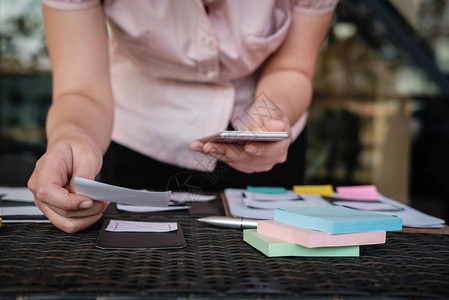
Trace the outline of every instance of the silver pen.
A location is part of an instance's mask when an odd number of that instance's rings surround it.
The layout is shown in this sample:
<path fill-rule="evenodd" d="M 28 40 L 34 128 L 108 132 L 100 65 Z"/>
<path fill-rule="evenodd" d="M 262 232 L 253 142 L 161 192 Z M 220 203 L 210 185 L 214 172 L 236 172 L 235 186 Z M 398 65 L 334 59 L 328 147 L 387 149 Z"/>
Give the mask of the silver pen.
<path fill-rule="evenodd" d="M 240 217 L 232 217 L 216 216 L 213 216 L 209 217 L 205 217 L 198 219 L 198 221 L 217 226 L 222 227 L 241 229 L 253 229 L 257 228 L 257 222 L 260 220 L 254 219 L 248 219 Z"/>

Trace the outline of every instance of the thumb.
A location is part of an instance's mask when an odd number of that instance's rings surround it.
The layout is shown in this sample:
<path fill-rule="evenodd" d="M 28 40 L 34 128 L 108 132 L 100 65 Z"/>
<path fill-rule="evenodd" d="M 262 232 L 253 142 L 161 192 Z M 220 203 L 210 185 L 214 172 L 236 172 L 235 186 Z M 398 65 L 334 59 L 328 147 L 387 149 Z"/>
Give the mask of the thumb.
<path fill-rule="evenodd" d="M 289 127 L 284 121 L 276 119 L 267 119 L 265 120 L 264 121 L 265 129 L 268 131 L 288 131 L 289 129 Z"/>
<path fill-rule="evenodd" d="M 72 177 L 70 181 L 70 187 L 71 191 L 76 192 L 74 181 L 74 177 L 79 177 L 87 179 L 94 180 L 96 176 L 99 172 L 101 168 L 102 162 L 102 155 L 89 154 L 87 155 L 82 155 L 80 156 L 74 155 L 73 160 L 73 168 Z"/>

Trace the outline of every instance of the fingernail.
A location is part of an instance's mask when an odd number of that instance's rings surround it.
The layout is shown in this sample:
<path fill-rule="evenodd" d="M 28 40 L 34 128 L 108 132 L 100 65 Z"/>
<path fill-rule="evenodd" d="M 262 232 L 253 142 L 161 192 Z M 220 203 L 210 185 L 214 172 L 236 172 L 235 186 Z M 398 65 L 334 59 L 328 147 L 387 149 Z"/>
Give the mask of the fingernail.
<path fill-rule="evenodd" d="M 211 145 L 209 144 L 204 147 L 204 152 L 207 153 L 213 154 L 217 152 L 216 149 Z"/>
<path fill-rule="evenodd" d="M 81 203 L 80 206 L 81 209 L 86 209 L 92 207 L 92 202 L 90 201 L 85 201 Z"/>
<path fill-rule="evenodd" d="M 252 145 L 249 145 L 245 147 L 245 151 L 251 154 L 255 154 L 257 151 L 257 147 L 256 147 Z"/>

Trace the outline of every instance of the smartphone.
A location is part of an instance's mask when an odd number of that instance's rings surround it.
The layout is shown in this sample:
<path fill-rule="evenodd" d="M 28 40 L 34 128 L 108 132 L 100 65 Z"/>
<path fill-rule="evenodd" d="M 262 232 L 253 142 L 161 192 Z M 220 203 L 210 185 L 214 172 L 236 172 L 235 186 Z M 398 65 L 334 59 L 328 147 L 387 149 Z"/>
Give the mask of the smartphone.
<path fill-rule="evenodd" d="M 284 140 L 289 138 L 289 132 L 259 131 L 222 131 L 215 134 L 200 139 L 198 140 L 204 143 L 208 142 L 225 143 L 238 143 L 261 142 L 272 142 Z"/>

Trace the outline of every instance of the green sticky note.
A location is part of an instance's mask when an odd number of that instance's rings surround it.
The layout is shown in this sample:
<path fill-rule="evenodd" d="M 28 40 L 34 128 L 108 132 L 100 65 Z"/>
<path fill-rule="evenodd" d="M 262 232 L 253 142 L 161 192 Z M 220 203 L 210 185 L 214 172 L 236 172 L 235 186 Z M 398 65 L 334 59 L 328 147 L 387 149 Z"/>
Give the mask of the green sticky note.
<path fill-rule="evenodd" d="M 304 247 L 293 243 L 286 242 L 282 240 L 262 234 L 258 233 L 256 229 L 245 229 L 243 232 L 243 240 L 264 254 L 269 257 L 293 256 L 322 257 L 334 257 L 359 256 L 360 250 L 360 246 L 325 247 L 311 248 Z"/>
<path fill-rule="evenodd" d="M 276 187 L 258 186 L 247 186 L 246 190 L 250 192 L 258 193 L 271 194 L 283 194 L 287 193 L 287 190 L 283 187 Z"/>

